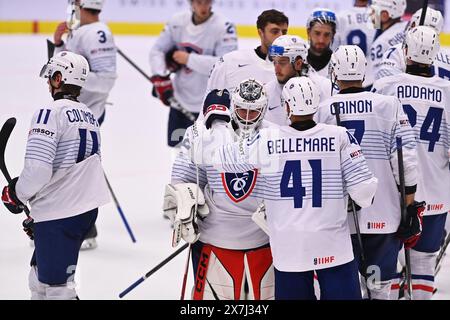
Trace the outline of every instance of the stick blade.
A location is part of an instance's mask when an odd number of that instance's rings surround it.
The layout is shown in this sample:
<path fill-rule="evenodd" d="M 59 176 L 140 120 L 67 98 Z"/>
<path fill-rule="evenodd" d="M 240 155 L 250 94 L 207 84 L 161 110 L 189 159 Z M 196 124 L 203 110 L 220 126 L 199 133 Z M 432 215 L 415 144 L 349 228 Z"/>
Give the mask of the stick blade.
<path fill-rule="evenodd" d="M 9 118 L 3 125 L 0 131 L 0 168 L 5 177 L 8 181 L 8 183 L 11 179 L 9 174 L 6 168 L 5 159 L 5 151 L 8 140 L 16 124 L 16 118 Z"/>
<path fill-rule="evenodd" d="M 48 60 L 53 57 L 55 49 L 55 47 L 54 43 L 47 39 L 47 50 Z"/>

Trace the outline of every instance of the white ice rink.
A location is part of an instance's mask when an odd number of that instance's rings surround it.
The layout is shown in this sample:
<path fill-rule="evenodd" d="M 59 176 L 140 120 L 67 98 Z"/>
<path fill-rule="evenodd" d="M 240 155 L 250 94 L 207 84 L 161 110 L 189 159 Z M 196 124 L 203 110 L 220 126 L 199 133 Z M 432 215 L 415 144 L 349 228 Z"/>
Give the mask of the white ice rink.
<path fill-rule="evenodd" d="M 102 154 L 104 168 L 125 214 L 137 239 L 137 244 L 132 243 L 113 203 L 101 208 L 97 222 L 99 246 L 96 250 L 81 252 L 77 272 L 78 292 L 81 299 L 118 299 L 119 293 L 174 251 L 171 247 L 171 230 L 168 221 L 162 218 L 161 208 L 164 185 L 169 181 L 172 158 L 171 150 L 166 146 L 166 133 L 168 110 L 152 97 L 150 84 L 125 61 L 118 56 L 118 79 L 108 99 L 113 105 L 107 109 L 106 120 L 102 127 Z M 6 162 L 12 176 L 17 176 L 22 168 L 28 128 L 34 111 L 45 106 L 51 99 L 45 80 L 38 77 L 40 69 L 47 59 L 45 36 L 14 36 L 0 35 L 0 126 L 8 118 L 14 116 L 18 120 L 6 150 Z M 29 261 L 33 251 L 26 236 L 20 228 L 25 215 L 13 215 L 0 204 L 0 299 L 29 299 L 28 283 Z M 187 254 L 186 250 L 139 286 L 125 298 L 129 299 L 179 299 Z M 154 39 L 147 37 L 116 37 L 116 45 L 149 74 L 148 54 Z M 450 259 L 446 259 L 437 280 L 438 291 L 434 299 L 450 299 Z M 241 40 L 240 47 L 252 47 L 258 42 L 254 40 Z M 186 297 L 189 295 L 193 276 L 190 268 Z M 0 185 L 7 182 L 1 176 Z"/>

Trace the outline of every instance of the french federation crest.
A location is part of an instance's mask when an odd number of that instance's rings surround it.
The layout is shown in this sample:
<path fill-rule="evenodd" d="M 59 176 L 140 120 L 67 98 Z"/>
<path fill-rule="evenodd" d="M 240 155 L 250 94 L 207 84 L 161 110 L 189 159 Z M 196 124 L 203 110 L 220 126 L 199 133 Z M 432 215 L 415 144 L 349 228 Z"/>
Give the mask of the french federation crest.
<path fill-rule="evenodd" d="M 221 173 L 222 181 L 223 186 L 227 194 L 231 200 L 237 203 L 247 198 L 251 193 L 256 183 L 258 171 L 257 169 L 255 169 L 242 173 Z"/>

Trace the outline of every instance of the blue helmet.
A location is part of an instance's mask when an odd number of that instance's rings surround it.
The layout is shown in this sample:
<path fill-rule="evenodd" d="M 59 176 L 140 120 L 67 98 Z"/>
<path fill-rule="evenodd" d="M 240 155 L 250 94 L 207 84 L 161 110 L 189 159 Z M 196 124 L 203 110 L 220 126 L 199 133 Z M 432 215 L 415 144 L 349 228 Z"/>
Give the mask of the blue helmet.
<path fill-rule="evenodd" d="M 336 30 L 337 20 L 336 15 L 332 10 L 319 8 L 313 11 L 309 17 L 307 21 L 307 28 L 310 29 L 316 23 L 326 24 L 330 24 L 332 26 L 334 33 Z"/>

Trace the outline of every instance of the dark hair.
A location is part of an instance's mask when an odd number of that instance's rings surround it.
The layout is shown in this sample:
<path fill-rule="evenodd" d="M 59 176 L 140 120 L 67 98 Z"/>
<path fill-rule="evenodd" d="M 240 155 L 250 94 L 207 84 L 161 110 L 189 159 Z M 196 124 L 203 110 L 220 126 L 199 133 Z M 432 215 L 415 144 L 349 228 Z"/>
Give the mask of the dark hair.
<path fill-rule="evenodd" d="M 89 8 L 85 8 L 83 9 L 89 12 L 94 15 L 96 15 L 100 14 L 101 10 L 98 10 Z"/>
<path fill-rule="evenodd" d="M 80 95 L 81 89 L 81 87 L 79 86 L 74 85 L 70 84 L 63 84 L 61 88 L 62 92 L 65 93 L 66 93 L 76 98 Z"/>
<path fill-rule="evenodd" d="M 278 25 L 283 24 L 289 24 L 289 20 L 287 16 L 282 12 L 278 11 L 274 9 L 264 11 L 258 16 L 257 21 L 257 28 L 261 30 L 265 30 L 264 29 L 269 23 L 273 23 Z"/>
<path fill-rule="evenodd" d="M 70 84 L 64 84 L 64 82 L 62 82 L 61 91 L 64 93 L 69 94 L 75 98 L 76 98 L 80 95 L 81 89 L 81 87 L 76 85 Z M 61 72 L 57 71 L 56 71 L 51 78 L 52 80 L 56 80 L 57 75 L 61 75 Z"/>

